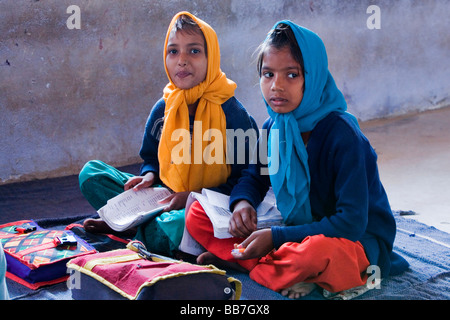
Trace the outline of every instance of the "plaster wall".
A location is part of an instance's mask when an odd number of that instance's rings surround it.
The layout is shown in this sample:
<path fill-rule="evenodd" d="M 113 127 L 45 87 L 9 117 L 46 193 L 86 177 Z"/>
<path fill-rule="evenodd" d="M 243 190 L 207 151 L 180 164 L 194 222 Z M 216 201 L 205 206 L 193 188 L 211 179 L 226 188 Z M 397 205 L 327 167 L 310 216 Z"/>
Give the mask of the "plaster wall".
<path fill-rule="evenodd" d="M 430 1 L 408 0 L 389 1 L 347 0 L 300 1 L 296 0 L 223 0 L 219 1 L 143 0 L 48 0 L 0 0 L 0 184 L 27 180 L 76 174 L 88 159 L 99 159 L 116 166 L 140 162 L 138 155 L 145 123 L 152 106 L 160 98 L 167 79 L 163 66 L 163 43 L 167 27 L 173 15 L 181 10 L 188 10 L 209 23 L 217 32 L 221 46 L 222 70 L 239 85 L 235 94 L 261 126 L 267 115 L 260 93 L 253 53 L 274 23 L 282 19 L 289 19 L 318 33 L 327 47 L 330 70 L 347 100 L 349 110 L 362 121 L 439 108 L 449 104 L 450 80 L 450 38 L 448 28 L 449 0 Z M 71 14 L 65 11 L 71 4 L 80 7 L 81 29 L 69 29 L 66 23 Z M 373 3 L 380 8 L 381 29 L 368 29 L 367 20 L 372 16 L 366 10 Z"/>

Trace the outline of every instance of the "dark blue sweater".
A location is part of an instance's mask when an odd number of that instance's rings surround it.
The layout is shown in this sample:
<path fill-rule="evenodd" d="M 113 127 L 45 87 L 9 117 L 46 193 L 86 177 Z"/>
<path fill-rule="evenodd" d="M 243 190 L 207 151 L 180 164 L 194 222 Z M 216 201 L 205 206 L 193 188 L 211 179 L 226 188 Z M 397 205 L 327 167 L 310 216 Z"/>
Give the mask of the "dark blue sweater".
<path fill-rule="evenodd" d="M 286 242 L 300 242 L 307 236 L 322 234 L 328 237 L 341 237 L 354 241 L 361 241 L 371 265 L 379 265 L 383 277 L 389 274 L 396 274 L 407 268 L 407 262 L 392 251 L 396 230 L 396 226 L 385 191 L 380 180 L 377 165 L 377 156 L 366 137 L 350 118 L 344 114 L 332 112 L 317 124 L 311 133 L 307 146 L 308 160 L 311 178 L 310 199 L 314 221 L 309 224 L 283 227 L 277 226 L 272 227 L 273 246 L 277 248 Z M 264 165 L 260 161 L 250 166 L 232 192 L 230 201 L 231 207 L 240 199 L 248 200 L 256 209 L 270 185 L 270 178 L 259 174 Z M 269 119 L 263 124 L 263 129 L 270 129 L 274 121 Z"/>
<path fill-rule="evenodd" d="M 256 123 L 239 101 L 234 96 L 225 102 L 222 106 L 226 119 L 227 139 L 227 147 L 232 147 L 228 155 L 231 155 L 228 163 L 232 165 L 232 170 L 227 182 L 215 188 L 210 189 L 226 194 L 229 194 L 241 175 L 241 171 L 248 167 L 250 156 L 250 149 L 253 145 L 258 137 L 258 128 Z M 158 178 L 159 176 L 158 148 L 164 121 L 165 101 L 161 98 L 153 107 L 147 120 L 142 145 L 140 151 L 140 155 L 144 162 L 141 167 L 141 176 L 150 171 L 155 172 Z M 190 117 L 191 127 L 191 134 L 194 117 Z M 250 137 L 252 133 L 255 137 Z M 245 154 L 245 159 L 243 156 L 243 151 Z M 156 182 L 161 183 L 161 181 Z"/>

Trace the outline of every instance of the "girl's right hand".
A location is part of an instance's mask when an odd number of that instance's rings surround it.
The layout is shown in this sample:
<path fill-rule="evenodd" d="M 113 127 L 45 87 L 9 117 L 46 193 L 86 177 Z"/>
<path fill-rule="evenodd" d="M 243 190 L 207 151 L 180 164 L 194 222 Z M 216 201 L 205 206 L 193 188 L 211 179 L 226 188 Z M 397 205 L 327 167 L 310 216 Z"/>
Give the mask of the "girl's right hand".
<path fill-rule="evenodd" d="M 135 191 L 142 190 L 140 189 L 151 187 L 153 184 L 155 179 L 155 175 L 153 172 L 149 172 L 142 176 L 136 176 L 132 177 L 125 183 L 124 188 L 125 191 L 131 189 L 132 187 Z"/>
<path fill-rule="evenodd" d="M 244 252 L 232 253 L 233 257 L 237 259 L 251 259 L 264 257 L 274 249 L 272 237 L 272 232 L 270 228 L 266 228 L 254 232 L 240 244 L 240 247 L 245 248 Z"/>
<path fill-rule="evenodd" d="M 229 228 L 229 232 L 232 236 L 241 238 L 245 238 L 249 236 L 253 232 L 257 230 L 257 215 L 255 210 L 249 202 L 245 200 L 241 200 L 235 205 L 232 216 L 230 220 Z"/>

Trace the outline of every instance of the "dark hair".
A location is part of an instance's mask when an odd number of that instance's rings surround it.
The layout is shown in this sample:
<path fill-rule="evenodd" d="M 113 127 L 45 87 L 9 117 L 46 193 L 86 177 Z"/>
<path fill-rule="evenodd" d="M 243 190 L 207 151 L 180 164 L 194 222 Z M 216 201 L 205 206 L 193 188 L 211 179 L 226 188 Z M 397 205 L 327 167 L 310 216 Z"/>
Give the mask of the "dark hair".
<path fill-rule="evenodd" d="M 281 49 L 287 47 L 290 49 L 291 54 L 295 60 L 300 64 L 304 78 L 304 66 L 303 57 L 294 34 L 292 30 L 288 24 L 280 23 L 273 29 L 269 33 L 265 41 L 258 47 L 257 52 L 258 53 L 257 60 L 257 70 L 260 77 L 261 77 L 262 65 L 264 56 L 264 52 L 267 47 L 271 46 L 277 49 Z"/>
<path fill-rule="evenodd" d="M 199 25 L 190 17 L 187 15 L 183 14 L 178 17 L 173 26 L 172 31 L 173 32 L 182 31 L 186 32 L 190 34 L 200 34 L 202 37 L 204 41 L 205 52 L 207 55 L 207 49 L 206 40 L 204 35 Z"/>

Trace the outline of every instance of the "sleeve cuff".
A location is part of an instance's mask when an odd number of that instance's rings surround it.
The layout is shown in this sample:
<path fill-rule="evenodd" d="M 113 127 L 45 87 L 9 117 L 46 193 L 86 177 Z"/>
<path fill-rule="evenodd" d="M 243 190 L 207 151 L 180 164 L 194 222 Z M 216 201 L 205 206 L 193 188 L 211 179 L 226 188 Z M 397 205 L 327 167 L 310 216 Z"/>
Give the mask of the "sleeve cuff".
<path fill-rule="evenodd" d="M 284 233 L 282 232 L 282 228 L 279 226 L 273 226 L 271 227 L 272 235 L 272 240 L 274 248 L 278 249 L 282 245 L 286 242 L 285 239 Z"/>

